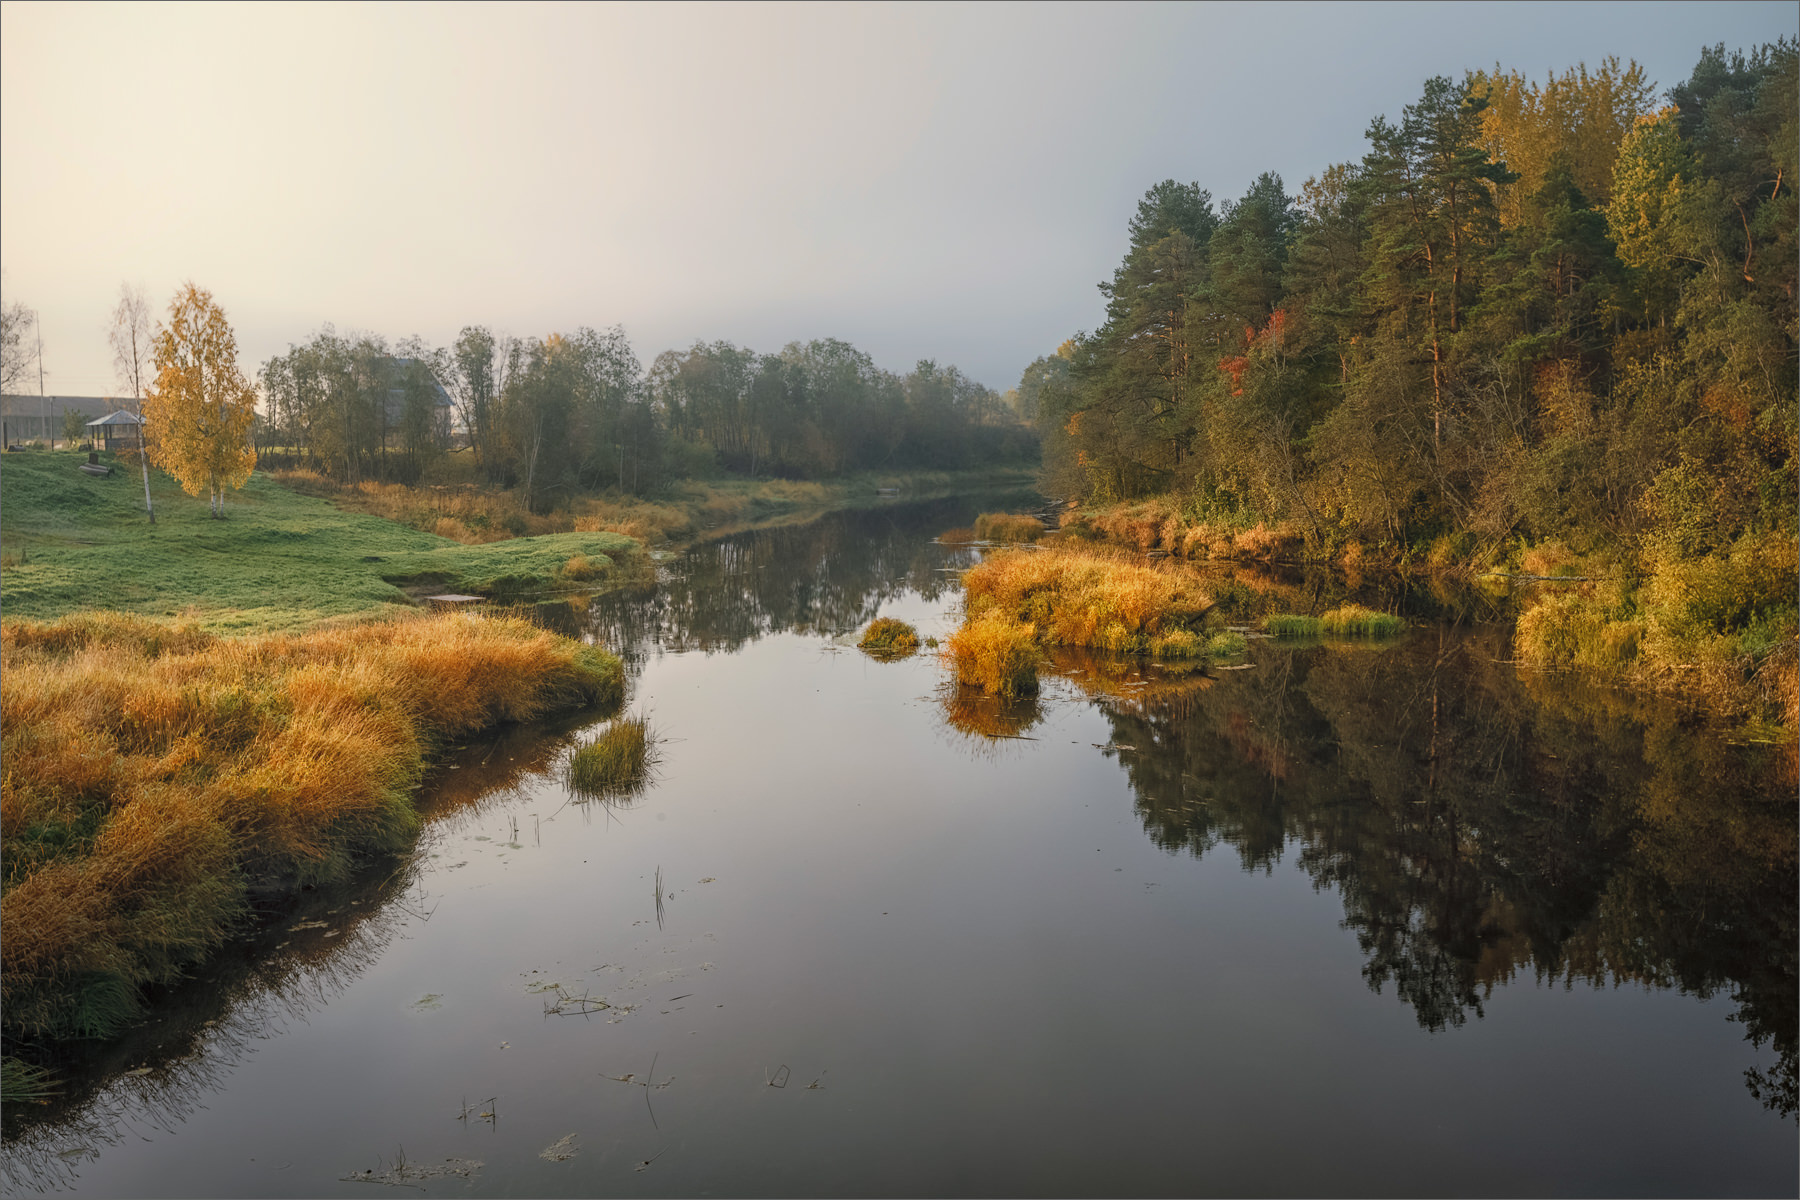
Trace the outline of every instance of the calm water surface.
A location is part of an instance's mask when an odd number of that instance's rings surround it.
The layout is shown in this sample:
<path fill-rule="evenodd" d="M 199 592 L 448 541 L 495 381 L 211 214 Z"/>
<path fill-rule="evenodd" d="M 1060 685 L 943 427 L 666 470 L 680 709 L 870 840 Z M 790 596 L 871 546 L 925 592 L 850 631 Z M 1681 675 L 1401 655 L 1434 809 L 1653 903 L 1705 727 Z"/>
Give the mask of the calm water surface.
<path fill-rule="evenodd" d="M 1253 643 L 1246 670 L 1167 674 L 1097 657 L 1065 657 L 1037 701 L 1009 708 L 957 698 L 934 655 L 877 663 L 853 649 L 853 634 L 874 615 L 897 615 L 940 637 L 956 624 L 956 568 L 974 554 L 929 541 L 977 507 L 955 501 L 874 510 L 732 539 L 671 560 L 662 586 L 544 610 L 546 622 L 591 633 L 629 656 L 631 700 L 664 737 L 657 783 L 628 803 L 573 804 L 557 774 L 593 717 L 470 745 L 438 776 L 419 862 L 283 914 L 252 947 L 166 1000 L 158 1020 L 98 1063 L 77 1097 L 31 1122 L 8 1112 L 4 1188 L 147 1196 L 371 1196 L 365 1171 L 439 1195 L 1035 1195 L 1795 1194 L 1795 784 L 1792 748 L 1732 744 L 1658 705 L 1517 673 L 1478 601 L 1426 592 L 1365 595 L 1412 616 L 1412 633 L 1384 645 Z M 1342 581 L 1218 576 L 1214 585 L 1232 613 L 1335 602 Z"/>

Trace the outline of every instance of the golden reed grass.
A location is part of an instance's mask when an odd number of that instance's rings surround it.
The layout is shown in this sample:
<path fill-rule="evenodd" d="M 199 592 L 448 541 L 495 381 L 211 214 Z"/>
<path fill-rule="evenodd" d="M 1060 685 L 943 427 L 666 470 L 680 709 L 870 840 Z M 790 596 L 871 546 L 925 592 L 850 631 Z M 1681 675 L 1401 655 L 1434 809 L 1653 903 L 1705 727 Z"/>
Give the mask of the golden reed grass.
<path fill-rule="evenodd" d="M 522 619 L 455 614 L 289 635 L 233 639 L 103 612 L 48 623 L 10 622 L 0 628 L 0 725 L 4 730 L 4 771 L 0 775 L 0 923 L 0 994 L 8 1036 L 31 1040 L 107 1036 L 133 1019 L 142 987 L 169 981 L 227 940 L 255 896 L 344 877 L 361 859 L 406 848 L 418 825 L 411 797 L 431 750 L 486 727 L 620 698 L 623 671 L 613 656 L 537 629 Z"/>
<path fill-rule="evenodd" d="M 873 621 L 864 632 L 858 643 L 859 648 L 876 657 L 898 658 L 912 654 L 918 649 L 920 642 L 916 628 L 905 622 L 894 618 L 882 617 Z"/>
<path fill-rule="evenodd" d="M 1035 543 L 1047 532 L 1044 524 L 1036 517 L 1026 514 L 982 513 L 976 518 L 973 530 L 976 540 L 1006 543 Z"/>
<path fill-rule="evenodd" d="M 948 641 L 960 681 L 1000 694 L 1019 695 L 1034 689 L 1039 647 L 1085 647 L 1117 653 L 1146 653 L 1165 658 L 1192 658 L 1205 653 L 1207 644 L 1198 627 L 1213 602 L 1191 574 L 1179 566 L 1143 563 L 1118 553 L 1064 543 L 1039 551 L 996 552 L 963 574 L 966 622 Z"/>

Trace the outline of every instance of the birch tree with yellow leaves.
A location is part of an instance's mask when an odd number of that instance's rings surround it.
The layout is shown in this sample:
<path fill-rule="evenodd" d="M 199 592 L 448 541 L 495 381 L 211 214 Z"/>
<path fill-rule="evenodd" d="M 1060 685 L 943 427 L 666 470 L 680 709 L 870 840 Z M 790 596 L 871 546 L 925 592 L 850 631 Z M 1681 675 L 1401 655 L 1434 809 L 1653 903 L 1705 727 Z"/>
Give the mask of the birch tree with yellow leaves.
<path fill-rule="evenodd" d="M 187 494 L 197 497 L 206 489 L 214 518 L 222 518 L 225 488 L 240 488 L 248 479 L 257 459 L 251 436 L 255 417 L 255 393 L 238 368 L 235 334 L 210 292 L 190 282 L 180 287 L 170 304 L 168 324 L 159 327 L 153 346 L 154 383 L 145 393 L 143 412 L 152 462 L 178 480 Z"/>

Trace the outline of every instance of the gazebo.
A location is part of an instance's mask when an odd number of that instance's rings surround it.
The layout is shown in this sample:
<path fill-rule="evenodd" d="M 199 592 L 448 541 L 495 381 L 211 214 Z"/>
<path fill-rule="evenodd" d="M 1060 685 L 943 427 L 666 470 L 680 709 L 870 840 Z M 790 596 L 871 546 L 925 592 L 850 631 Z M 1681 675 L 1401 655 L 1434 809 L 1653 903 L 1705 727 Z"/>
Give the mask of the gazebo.
<path fill-rule="evenodd" d="M 85 423 L 90 433 L 90 439 L 102 442 L 106 450 L 110 451 L 114 449 L 115 440 L 133 446 L 137 444 L 141 421 L 139 417 L 124 410 L 119 410 L 107 415 Z"/>

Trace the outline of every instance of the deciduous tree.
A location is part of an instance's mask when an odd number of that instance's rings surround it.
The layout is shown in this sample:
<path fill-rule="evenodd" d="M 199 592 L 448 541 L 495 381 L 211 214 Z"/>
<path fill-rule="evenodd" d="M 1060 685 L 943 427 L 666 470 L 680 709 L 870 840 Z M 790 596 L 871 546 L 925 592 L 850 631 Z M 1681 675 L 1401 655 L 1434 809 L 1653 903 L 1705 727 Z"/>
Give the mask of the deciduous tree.
<path fill-rule="evenodd" d="M 188 494 L 196 497 L 206 488 L 213 518 L 223 518 L 224 489 L 241 487 L 248 479 L 257 459 L 250 435 L 255 421 L 255 394 L 238 368 L 235 335 L 211 293 L 190 282 L 180 287 L 170 305 L 168 324 L 158 329 L 152 349 L 157 381 L 145 397 L 144 408 L 151 455 L 159 466 L 177 479 Z"/>
<path fill-rule="evenodd" d="M 111 315 L 109 342 L 114 354 L 114 369 L 117 382 L 129 397 L 139 424 L 138 450 L 147 511 L 150 524 L 155 525 L 155 515 L 149 486 L 148 467 L 143 427 L 143 397 L 152 348 L 152 330 L 149 304 L 141 289 L 123 282 L 119 300 Z"/>

